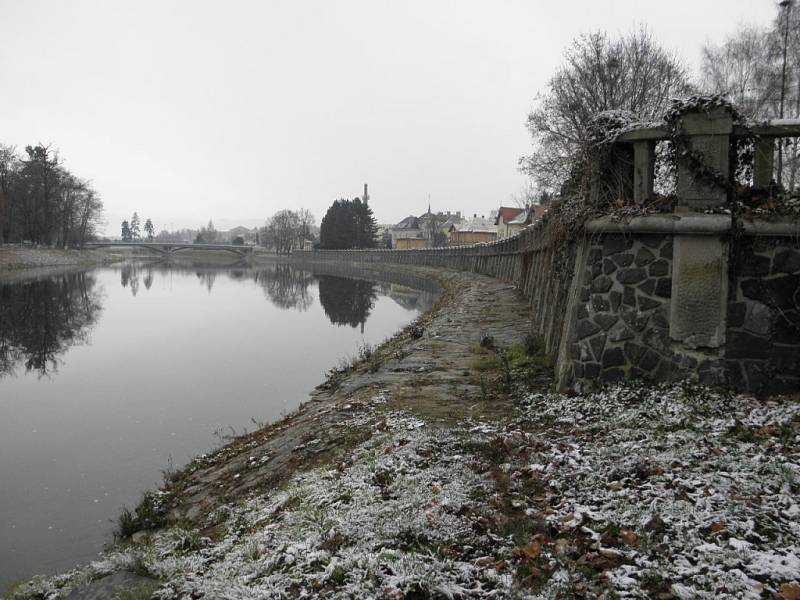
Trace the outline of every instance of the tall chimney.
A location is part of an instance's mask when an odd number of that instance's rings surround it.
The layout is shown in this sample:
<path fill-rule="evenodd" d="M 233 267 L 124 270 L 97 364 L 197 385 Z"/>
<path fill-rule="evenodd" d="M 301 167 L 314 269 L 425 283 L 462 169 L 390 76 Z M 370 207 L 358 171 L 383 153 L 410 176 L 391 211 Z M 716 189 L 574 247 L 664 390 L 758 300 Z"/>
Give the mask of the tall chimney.
<path fill-rule="evenodd" d="M 364 185 L 364 186 L 363 200 L 365 204 L 368 200 L 368 186 L 366 182 Z"/>

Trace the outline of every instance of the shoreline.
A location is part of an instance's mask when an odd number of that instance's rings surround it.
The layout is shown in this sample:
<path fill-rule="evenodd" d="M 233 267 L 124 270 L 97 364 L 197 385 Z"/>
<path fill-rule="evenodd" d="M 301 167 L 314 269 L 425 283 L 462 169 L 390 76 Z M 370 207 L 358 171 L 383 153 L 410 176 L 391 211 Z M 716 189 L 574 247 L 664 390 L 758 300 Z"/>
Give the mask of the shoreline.
<path fill-rule="evenodd" d="M 399 265 L 395 269 L 436 279 L 443 290 L 434 308 L 348 366 L 333 370 L 305 404 L 283 419 L 245 435 L 169 474 L 162 489 L 145 493 L 142 503 L 119 521 L 123 541 L 97 562 L 54 577 L 34 578 L 7 598 L 77 598 L 114 589 L 141 590 L 140 598 L 191 598 L 275 596 L 428 598 L 451 595 L 457 597 L 599 597 L 610 592 L 640 598 L 789 597 L 800 588 L 799 508 L 791 498 L 800 492 L 800 398 L 787 396 L 766 402 L 692 386 L 623 386 L 580 397 L 550 393 L 553 369 L 534 339 L 526 338 L 531 308 L 513 287 L 482 275 Z"/>
<path fill-rule="evenodd" d="M 84 269 L 116 263 L 125 259 L 124 255 L 103 250 L 69 249 L 35 247 L 18 244 L 5 244 L 0 247 L 0 282 L 5 282 L 32 277 L 47 276 L 57 271 L 76 269 Z"/>

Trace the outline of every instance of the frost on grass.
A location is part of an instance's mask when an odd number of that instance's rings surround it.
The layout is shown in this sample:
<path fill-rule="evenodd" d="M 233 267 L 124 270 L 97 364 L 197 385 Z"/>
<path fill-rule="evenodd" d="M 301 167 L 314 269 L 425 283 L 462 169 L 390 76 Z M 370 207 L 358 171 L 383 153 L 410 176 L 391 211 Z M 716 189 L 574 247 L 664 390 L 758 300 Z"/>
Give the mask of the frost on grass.
<path fill-rule="evenodd" d="M 746 396 L 720 395 L 699 387 L 679 386 L 642 387 L 624 386 L 585 396 L 546 394 L 521 395 L 505 422 L 434 426 L 406 414 L 390 413 L 373 437 L 355 449 L 348 463 L 298 474 L 283 489 L 223 507 L 207 517 L 213 540 L 179 527 L 157 533 L 147 543 L 111 551 L 100 562 L 55 578 L 38 578 L 19 589 L 15 598 L 61 598 L 73 586 L 121 569 L 147 574 L 162 581 L 157 598 L 562 598 L 800 598 L 800 450 L 800 402 L 789 398 L 762 402 Z"/>
<path fill-rule="evenodd" d="M 800 402 L 788 399 L 764 402 L 745 396 L 724 396 L 699 387 L 665 386 L 657 387 L 620 387 L 587 396 L 530 395 L 522 410 L 531 420 L 548 426 L 532 441 L 537 447 L 529 467 L 547 486 L 547 522 L 583 554 L 577 560 L 598 561 L 609 584 L 620 597 L 753 598 L 800 592 L 800 510 L 797 503 L 800 490 Z"/>
<path fill-rule="evenodd" d="M 216 542 L 176 528 L 157 534 L 147 546 L 134 546 L 90 567 L 95 575 L 119 569 L 137 569 L 166 582 L 157 593 L 158 598 L 204 597 L 208 598 L 397 597 L 491 598 L 509 596 L 513 578 L 479 561 L 496 541 L 487 535 L 473 532 L 469 509 L 492 483 L 471 468 L 462 448 L 481 433 L 457 432 L 431 427 L 415 418 L 392 413 L 387 419 L 387 431 L 377 434 L 356 449 L 349 464 L 298 474 L 285 489 L 250 500 L 238 506 L 226 506 L 209 516 L 210 523 L 221 522 L 225 534 Z M 75 572 L 58 580 L 37 580 L 36 585 L 49 598 L 58 598 L 72 586 L 88 579 L 86 572 Z"/>

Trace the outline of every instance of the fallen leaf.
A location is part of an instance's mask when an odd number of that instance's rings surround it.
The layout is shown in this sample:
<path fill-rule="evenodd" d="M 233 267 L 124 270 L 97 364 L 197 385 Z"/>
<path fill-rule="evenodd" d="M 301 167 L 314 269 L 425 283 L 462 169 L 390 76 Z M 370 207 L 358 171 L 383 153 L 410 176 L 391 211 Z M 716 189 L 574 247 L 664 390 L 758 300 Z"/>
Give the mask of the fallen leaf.
<path fill-rule="evenodd" d="M 782 600 L 800 600 L 800 585 L 790 584 L 786 584 L 782 586 L 780 591 L 777 597 Z"/>
<path fill-rule="evenodd" d="M 625 544 L 631 546 L 635 545 L 638 541 L 638 536 L 633 530 L 629 529 L 620 529 L 620 537 Z"/>

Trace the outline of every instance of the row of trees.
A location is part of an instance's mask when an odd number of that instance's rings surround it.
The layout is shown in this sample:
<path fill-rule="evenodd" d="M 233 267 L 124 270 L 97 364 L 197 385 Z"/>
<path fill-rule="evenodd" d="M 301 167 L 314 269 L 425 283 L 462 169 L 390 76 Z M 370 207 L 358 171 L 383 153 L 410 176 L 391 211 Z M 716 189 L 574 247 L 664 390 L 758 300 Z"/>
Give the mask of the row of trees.
<path fill-rule="evenodd" d="M 527 126 L 533 142 L 533 153 L 520 159 L 520 169 L 531 177 L 538 197 L 543 191 L 559 193 L 565 184 L 577 185 L 582 161 L 592 143 L 589 127 L 594 116 L 605 111 L 630 111 L 641 121 L 660 120 L 673 98 L 696 94 L 717 94 L 729 97 L 742 113 L 752 118 L 800 117 L 800 9 L 792 10 L 792 2 L 782 2 L 774 23 L 767 30 L 745 25 L 719 45 L 705 45 L 700 75 L 693 78 L 679 56 L 663 48 L 644 26 L 615 39 L 603 31 L 579 36 L 565 52 L 563 64 L 550 80 L 546 91 L 538 96 L 527 120 Z M 786 149 L 785 170 L 778 168 L 777 179 L 790 190 L 796 186 L 799 162 L 797 139 Z"/>
<path fill-rule="evenodd" d="M 140 223 L 140 219 L 136 211 L 134 212 L 130 220 L 123 220 L 121 224 L 121 239 L 124 241 L 140 241 L 144 239 L 151 242 L 154 238 L 154 226 L 150 218 L 147 219 L 143 227 L 144 233 L 143 237 Z"/>
<path fill-rule="evenodd" d="M 18 154 L 14 146 L 0 144 L 0 243 L 28 241 L 40 244 L 65 246 L 80 244 L 93 237 L 102 217 L 103 203 L 89 180 L 79 178 L 64 167 L 58 152 L 45 145 L 27 146 L 23 155 Z"/>
<path fill-rule="evenodd" d="M 306 240 L 313 241 L 313 235 L 312 230 L 315 224 L 315 218 L 309 210 L 303 209 L 296 211 L 285 209 L 275 213 L 259 231 L 259 243 L 263 246 L 274 249 L 278 254 L 284 253 L 288 254 L 294 249 L 301 248 Z"/>

